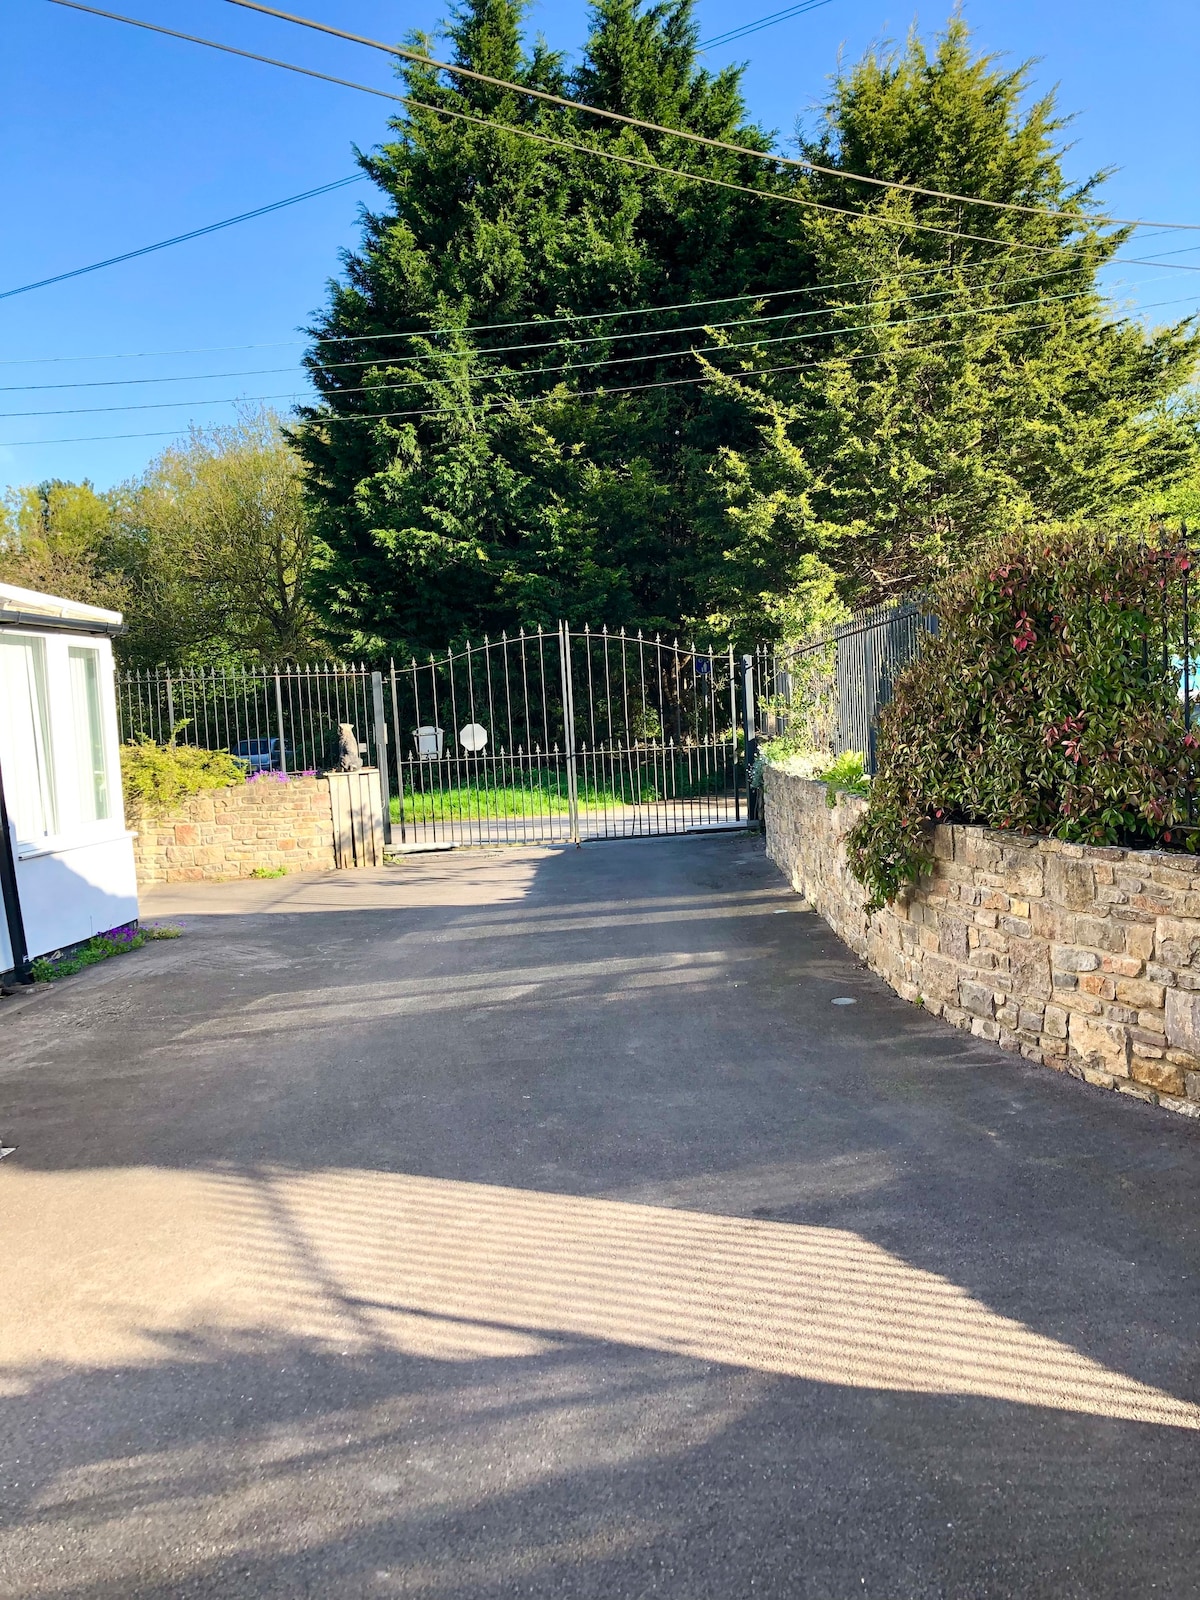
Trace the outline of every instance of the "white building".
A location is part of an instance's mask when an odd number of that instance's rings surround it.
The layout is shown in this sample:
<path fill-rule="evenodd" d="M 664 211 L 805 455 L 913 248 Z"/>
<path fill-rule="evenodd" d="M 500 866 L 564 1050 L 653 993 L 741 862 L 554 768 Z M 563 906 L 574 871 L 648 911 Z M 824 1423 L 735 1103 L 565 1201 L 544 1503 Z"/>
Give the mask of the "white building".
<path fill-rule="evenodd" d="M 4 915 L 0 917 L 0 973 L 17 965 L 22 930 L 28 958 L 49 953 L 137 919 L 138 907 L 132 837 L 125 824 L 120 774 L 112 637 L 121 630 L 121 614 L 0 583 L 0 768 L 13 872 L 7 871 L 5 841 L 0 838 L 0 888 L 4 888 Z"/>

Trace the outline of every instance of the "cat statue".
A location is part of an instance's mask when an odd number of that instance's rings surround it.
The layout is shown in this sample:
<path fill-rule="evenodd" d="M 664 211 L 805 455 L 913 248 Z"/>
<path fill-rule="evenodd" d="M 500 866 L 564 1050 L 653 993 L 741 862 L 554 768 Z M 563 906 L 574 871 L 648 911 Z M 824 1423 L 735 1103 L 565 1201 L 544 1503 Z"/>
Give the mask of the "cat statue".
<path fill-rule="evenodd" d="M 352 725 L 342 722 L 338 727 L 339 739 L 339 755 L 336 770 L 346 772 L 359 770 L 364 766 L 360 750 Z"/>

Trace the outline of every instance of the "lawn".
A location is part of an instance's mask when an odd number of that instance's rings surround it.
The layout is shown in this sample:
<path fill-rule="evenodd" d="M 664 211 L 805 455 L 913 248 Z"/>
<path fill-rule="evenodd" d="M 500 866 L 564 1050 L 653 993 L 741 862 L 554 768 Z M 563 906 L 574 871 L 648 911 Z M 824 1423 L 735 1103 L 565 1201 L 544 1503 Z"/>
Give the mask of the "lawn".
<path fill-rule="evenodd" d="M 439 767 L 405 763 L 404 820 L 414 822 L 461 819 L 529 817 L 568 812 L 569 806 L 566 774 L 543 769 L 457 783 Z M 686 760 L 678 760 L 664 770 L 664 762 L 636 763 L 632 773 L 625 769 L 612 774 L 610 783 L 590 781 L 583 770 L 579 775 L 578 795 L 580 810 L 602 810 L 669 800 L 698 798 L 726 793 L 723 771 L 694 774 Z M 391 801 L 392 821 L 400 821 L 400 799 L 394 795 Z"/>

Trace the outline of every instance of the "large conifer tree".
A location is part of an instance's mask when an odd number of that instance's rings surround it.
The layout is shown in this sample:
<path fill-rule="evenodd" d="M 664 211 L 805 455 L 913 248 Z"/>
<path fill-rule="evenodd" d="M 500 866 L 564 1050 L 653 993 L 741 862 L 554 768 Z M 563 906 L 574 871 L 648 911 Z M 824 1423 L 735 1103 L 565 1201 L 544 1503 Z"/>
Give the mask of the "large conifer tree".
<path fill-rule="evenodd" d="M 1179 328 L 1152 338 L 1112 321 L 1096 288 L 1096 272 L 1122 241 L 1090 221 L 1092 186 L 1071 190 L 1061 170 L 1052 102 L 1022 108 L 1026 77 L 972 56 L 965 27 L 954 22 L 931 58 L 915 38 L 897 55 L 872 55 L 838 80 L 807 154 L 823 165 L 1072 214 L 1060 220 L 883 191 L 616 125 L 411 64 L 401 74 L 414 99 L 584 147 L 574 150 L 415 109 L 392 123 L 393 138 L 362 161 L 385 194 L 316 328 L 310 368 L 323 400 L 299 431 L 322 535 L 317 598 L 331 633 L 356 651 L 436 647 L 451 639 L 554 619 L 657 628 L 685 623 L 749 635 L 800 627 L 836 579 L 844 599 L 871 598 L 925 578 L 983 535 L 1014 522 L 1106 513 L 1185 468 L 1195 436 L 1169 402 L 1191 370 L 1195 345 Z M 521 36 L 522 0 L 466 0 L 449 31 L 454 60 L 492 75 L 755 148 L 769 143 L 747 120 L 736 70 L 712 76 L 697 67 L 691 0 L 596 0 L 587 48 L 577 68 Z M 761 197 L 601 159 L 593 148 L 765 191 Z M 655 312 L 652 308 L 784 290 L 776 299 Z"/>
<path fill-rule="evenodd" d="M 930 55 L 915 34 L 901 53 L 872 53 L 835 82 L 817 134 L 803 151 L 820 165 L 1027 208 L 1025 213 L 877 189 L 835 176 L 806 180 L 806 193 L 823 204 L 862 211 L 860 221 L 815 211 L 802 225 L 805 263 L 824 282 L 845 285 L 823 295 L 819 332 L 794 351 L 812 370 L 774 374 L 735 386 L 763 424 L 762 447 L 739 459 L 741 494 L 770 534 L 770 505 L 781 498 L 781 482 L 803 496 L 809 532 L 838 568 L 840 589 L 848 599 L 873 600 L 940 575 L 987 535 L 1041 522 L 1120 521 L 1196 459 L 1196 433 L 1190 409 L 1177 403 L 1195 369 L 1198 341 L 1189 321 L 1148 333 L 1138 322 L 1114 316 L 1097 274 L 1118 252 L 1133 256 L 1130 231 L 1099 226 L 1098 178 L 1072 187 L 1063 174 L 1059 141 L 1064 126 L 1049 96 L 1023 110 L 1029 68 L 1007 72 L 972 54 L 966 25 L 955 19 Z M 762 351 L 763 369 L 781 358 Z"/>

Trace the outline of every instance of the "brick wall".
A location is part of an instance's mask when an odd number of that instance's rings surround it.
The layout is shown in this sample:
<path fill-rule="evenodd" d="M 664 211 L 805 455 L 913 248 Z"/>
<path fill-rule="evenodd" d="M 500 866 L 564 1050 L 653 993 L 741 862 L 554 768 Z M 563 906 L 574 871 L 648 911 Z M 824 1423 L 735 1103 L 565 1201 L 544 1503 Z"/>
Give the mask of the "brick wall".
<path fill-rule="evenodd" d="M 1169 852 L 1087 847 L 963 826 L 936 828 L 933 871 L 892 907 L 868 918 L 865 892 L 847 870 L 844 837 L 865 809 L 865 802 L 845 795 L 830 809 L 824 785 L 770 768 L 764 781 L 767 852 L 835 932 L 902 996 L 963 1029 L 1046 1065 L 1193 1116 L 1200 1116 L 1200 860 Z"/>
<path fill-rule="evenodd" d="M 137 833 L 134 845 L 139 884 L 248 878 L 257 869 L 283 869 L 294 872 L 335 867 L 329 779 L 296 776 L 284 784 L 269 776 L 232 788 L 208 791 L 181 800 L 167 817 L 144 815 L 131 821 Z"/>

